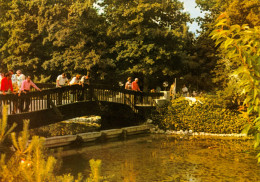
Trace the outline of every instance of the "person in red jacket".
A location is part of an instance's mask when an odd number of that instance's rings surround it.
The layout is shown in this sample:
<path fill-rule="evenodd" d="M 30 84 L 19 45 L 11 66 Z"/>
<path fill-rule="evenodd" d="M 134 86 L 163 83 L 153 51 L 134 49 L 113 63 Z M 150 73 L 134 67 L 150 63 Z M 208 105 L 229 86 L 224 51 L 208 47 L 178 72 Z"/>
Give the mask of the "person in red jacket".
<path fill-rule="evenodd" d="M 141 91 L 138 84 L 138 78 L 135 78 L 135 81 L 132 82 L 132 90 L 136 91 L 140 91 L 141 93 Z"/>
<path fill-rule="evenodd" d="M 132 90 L 138 92 L 136 91 L 142 92 L 139 87 L 138 82 L 139 81 L 138 78 L 135 78 L 135 81 L 132 82 Z M 142 101 L 142 96 L 135 95 L 134 98 L 134 102 L 135 104 L 143 102 Z"/>
<path fill-rule="evenodd" d="M 10 91 L 9 90 L 13 93 L 14 93 L 13 91 L 12 80 L 11 82 L 11 77 L 10 73 L 5 73 L 5 77 L 1 80 L 1 90 L 3 95 L 6 95 L 6 92 Z"/>

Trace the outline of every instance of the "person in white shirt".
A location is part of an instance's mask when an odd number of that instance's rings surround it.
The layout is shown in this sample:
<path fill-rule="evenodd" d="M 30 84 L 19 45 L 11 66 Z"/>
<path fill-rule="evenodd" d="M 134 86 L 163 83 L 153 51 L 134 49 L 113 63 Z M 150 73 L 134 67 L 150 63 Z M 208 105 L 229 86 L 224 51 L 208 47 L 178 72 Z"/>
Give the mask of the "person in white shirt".
<path fill-rule="evenodd" d="M 76 77 L 73 77 L 69 84 L 70 86 L 73 85 L 78 85 L 76 84 L 81 85 L 80 79 L 80 75 L 76 75 Z M 70 96 L 71 103 L 72 102 L 78 101 L 78 100 L 80 96 L 78 93 L 77 95 L 75 91 L 71 91 Z"/>
<path fill-rule="evenodd" d="M 188 95 L 188 88 L 184 85 L 183 84 L 182 92 L 184 97 L 187 97 Z"/>
<path fill-rule="evenodd" d="M 70 85 L 80 84 L 79 85 L 81 84 L 80 79 L 80 75 L 76 75 L 76 77 L 73 77 L 69 84 Z"/>
<path fill-rule="evenodd" d="M 80 81 L 82 85 L 83 87 L 84 85 L 85 84 L 89 85 L 90 84 L 90 80 L 88 75 L 84 75 L 84 77 L 83 75 Z"/>
<path fill-rule="evenodd" d="M 17 83 L 17 79 L 16 74 L 14 74 L 13 70 L 9 70 L 9 72 L 11 75 L 12 84 L 16 84 Z"/>
<path fill-rule="evenodd" d="M 17 85 L 19 89 L 20 90 L 22 83 L 25 79 L 25 75 L 23 74 L 22 74 L 21 70 L 17 70 L 16 75 L 17 81 Z"/>
<path fill-rule="evenodd" d="M 56 83 L 56 87 L 61 87 L 65 85 L 67 82 L 68 84 L 68 78 L 67 78 L 65 73 L 63 73 L 57 77 Z"/>

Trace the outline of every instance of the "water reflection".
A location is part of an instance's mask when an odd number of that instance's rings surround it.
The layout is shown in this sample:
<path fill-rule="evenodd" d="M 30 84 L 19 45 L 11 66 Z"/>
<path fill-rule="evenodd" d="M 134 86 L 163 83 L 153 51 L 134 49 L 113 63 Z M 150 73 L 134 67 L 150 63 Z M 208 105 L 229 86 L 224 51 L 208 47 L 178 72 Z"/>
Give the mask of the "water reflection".
<path fill-rule="evenodd" d="M 260 181 L 260 166 L 257 165 L 256 154 L 252 148 L 252 141 L 240 139 L 198 138 L 181 138 L 172 136 L 170 137 L 154 135 L 121 141 L 111 142 L 62 152 L 63 160 L 63 164 L 62 171 L 71 173 L 75 175 L 79 172 L 83 172 L 87 175 L 89 172 L 89 160 L 93 158 L 102 160 L 102 175 L 109 177 L 109 182 L 132 181 L 142 182 L 169 181 L 229 181 Z"/>

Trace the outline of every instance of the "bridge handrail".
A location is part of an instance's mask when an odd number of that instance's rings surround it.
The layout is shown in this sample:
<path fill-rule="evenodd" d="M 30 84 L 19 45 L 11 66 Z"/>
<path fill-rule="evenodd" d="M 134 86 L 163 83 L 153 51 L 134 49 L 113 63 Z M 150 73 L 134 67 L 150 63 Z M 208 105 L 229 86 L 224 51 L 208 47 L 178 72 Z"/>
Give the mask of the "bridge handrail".
<path fill-rule="evenodd" d="M 122 93 L 135 95 L 142 96 L 163 96 L 163 93 L 158 93 L 144 92 L 140 92 L 131 90 L 127 90 L 122 88 L 117 88 L 112 86 L 104 85 L 97 85 L 93 84 L 89 85 L 85 84 L 84 87 L 85 90 L 87 88 L 109 90 L 113 91 L 122 92 Z M 50 88 L 48 89 L 40 91 L 42 92 L 37 91 L 33 91 L 26 94 L 33 96 L 40 96 L 42 95 L 54 93 L 63 91 L 70 90 L 82 89 L 82 86 L 80 85 L 73 85 L 69 86 L 65 86 L 60 88 Z M 10 99 L 14 97 L 15 97 L 15 95 L 10 93 L 5 95 L 0 94 L 0 100 L 3 99 Z M 40 88 L 42 88 L 41 86 Z"/>
<path fill-rule="evenodd" d="M 7 103 L 11 105 L 9 113 L 10 113 L 14 110 L 18 110 L 17 105 L 20 100 L 24 100 L 29 97 L 32 107 L 30 111 L 40 110 L 43 109 L 50 108 L 54 101 L 56 105 L 60 105 L 68 103 L 72 103 L 76 102 L 80 100 L 86 100 L 105 101 L 121 103 L 129 105 L 134 109 L 137 102 L 140 98 L 147 103 L 153 105 L 153 99 L 160 98 L 158 97 L 163 96 L 163 93 L 156 93 L 138 92 L 130 90 L 126 90 L 122 88 L 117 88 L 112 86 L 106 85 L 90 84 L 92 85 L 78 85 L 66 86 L 59 88 L 50 88 L 45 90 L 39 91 L 33 91 L 26 94 L 22 94 L 19 98 L 17 93 L 16 95 L 13 94 L 8 94 L 4 95 L 0 94 L 0 103 Z M 84 98 L 78 98 L 82 96 Z"/>

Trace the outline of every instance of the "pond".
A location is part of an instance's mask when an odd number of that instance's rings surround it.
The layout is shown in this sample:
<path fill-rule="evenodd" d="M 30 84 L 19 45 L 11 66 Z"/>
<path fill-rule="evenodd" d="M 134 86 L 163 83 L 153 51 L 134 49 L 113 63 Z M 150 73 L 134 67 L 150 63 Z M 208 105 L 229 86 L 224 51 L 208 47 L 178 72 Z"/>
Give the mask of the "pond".
<path fill-rule="evenodd" d="M 120 141 L 109 142 L 92 146 L 88 146 L 62 152 L 63 160 L 62 173 L 71 173 L 75 175 L 80 172 L 88 175 L 90 170 L 89 163 L 89 159 L 102 159 L 102 165 L 101 170 L 102 176 L 108 177 L 108 181 L 112 182 L 131 181 L 141 182 L 172 181 L 192 181 L 196 182 L 215 181 L 260 181 L 260 167 L 257 163 L 256 154 L 252 147 L 252 140 L 241 139 L 235 138 L 231 139 L 224 138 L 192 137 L 184 138 L 177 136 L 153 135 L 149 135 Z"/>

